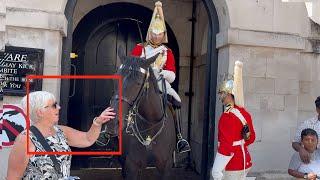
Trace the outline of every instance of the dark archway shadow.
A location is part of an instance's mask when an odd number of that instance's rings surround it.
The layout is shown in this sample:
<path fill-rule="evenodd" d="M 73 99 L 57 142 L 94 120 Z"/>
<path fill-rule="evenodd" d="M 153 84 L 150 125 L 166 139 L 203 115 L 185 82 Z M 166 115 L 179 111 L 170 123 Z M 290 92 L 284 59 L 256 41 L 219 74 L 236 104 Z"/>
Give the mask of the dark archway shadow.
<path fill-rule="evenodd" d="M 146 34 L 153 11 L 142 6 L 130 3 L 113 3 L 103 6 L 99 6 L 88 13 L 79 23 L 73 32 L 72 51 L 78 54 L 78 58 L 71 63 L 72 67 L 71 74 L 82 75 L 94 74 L 95 75 L 109 75 L 114 73 L 116 69 L 115 62 L 117 58 L 117 47 L 121 44 L 127 47 L 127 53 L 129 53 L 136 43 L 140 43 L 141 39 L 136 21 L 139 21 L 143 39 L 144 39 Z M 92 122 L 93 117 L 97 116 L 107 106 L 112 93 L 113 85 L 102 81 L 95 81 L 88 82 L 88 80 L 78 80 L 70 82 L 70 93 L 73 97 L 69 97 L 67 118 L 69 121 L 67 122 L 68 126 L 84 131 L 88 130 Z M 179 70 L 179 49 L 178 44 L 173 32 L 168 24 L 167 25 L 169 44 L 166 45 L 173 50 L 176 59 L 177 75 L 177 79 L 173 87 L 178 88 Z M 94 167 L 98 162 L 92 163 L 86 159 L 94 159 L 91 157 L 82 157 L 74 156 L 73 161 L 73 167 Z M 73 148 L 74 151 L 91 151 L 99 148 L 94 146 L 84 149 L 79 149 Z"/>
<path fill-rule="evenodd" d="M 213 164 L 215 150 L 214 152 L 214 145 L 218 143 L 215 140 L 215 123 L 216 111 L 215 113 L 216 105 L 216 93 L 217 85 L 218 63 L 218 50 L 216 47 L 216 36 L 219 32 L 219 21 L 216 9 L 214 5 L 212 0 L 202 0 L 204 4 L 207 11 L 209 22 L 207 53 L 206 69 L 206 78 L 205 97 L 203 129 L 203 142 L 202 147 L 203 151 L 202 153 L 201 180 L 209 180 L 211 175 L 210 171 Z"/>
<path fill-rule="evenodd" d="M 96 27 L 106 23 L 106 21 L 121 19 L 132 19 L 140 21 L 140 26 L 142 34 L 143 41 L 145 42 L 146 33 L 151 19 L 153 10 L 137 4 L 120 2 L 118 3 L 112 3 L 104 6 L 100 6 L 96 8 L 91 11 L 84 17 L 81 20 L 75 29 L 73 33 L 73 37 L 72 50 L 77 53 L 81 56 L 83 52 L 76 52 L 81 50 L 86 43 L 89 37 L 92 32 Z M 169 43 L 165 45 L 171 48 L 174 53 L 175 58 L 176 62 L 177 71 L 176 75 L 177 75 L 175 82 L 173 84 L 174 89 L 178 90 L 179 78 L 179 58 L 180 56 L 178 43 L 174 33 L 170 25 L 166 23 L 168 34 Z M 136 25 L 131 27 L 130 31 L 133 33 L 138 35 L 139 31 L 138 26 Z M 140 36 L 136 43 L 141 43 L 141 39 Z"/>

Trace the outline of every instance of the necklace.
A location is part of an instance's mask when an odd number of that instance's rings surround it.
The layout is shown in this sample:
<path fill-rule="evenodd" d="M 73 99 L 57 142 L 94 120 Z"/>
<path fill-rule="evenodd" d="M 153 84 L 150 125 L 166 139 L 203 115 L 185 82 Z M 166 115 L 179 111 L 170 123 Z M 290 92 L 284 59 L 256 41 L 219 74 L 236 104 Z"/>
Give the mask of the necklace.
<path fill-rule="evenodd" d="M 48 130 L 48 135 L 51 136 L 55 135 L 55 131 L 53 127 L 49 129 Z"/>

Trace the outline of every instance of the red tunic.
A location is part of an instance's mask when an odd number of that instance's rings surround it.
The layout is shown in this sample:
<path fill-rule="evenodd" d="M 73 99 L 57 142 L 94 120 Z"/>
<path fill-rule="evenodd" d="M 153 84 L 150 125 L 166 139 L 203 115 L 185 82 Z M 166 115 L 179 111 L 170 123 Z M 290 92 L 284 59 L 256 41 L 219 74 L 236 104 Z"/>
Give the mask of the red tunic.
<path fill-rule="evenodd" d="M 219 153 L 228 156 L 234 153 L 234 155 L 227 165 L 225 169 L 230 171 L 234 171 L 243 170 L 243 154 L 241 149 L 241 145 L 233 146 L 233 142 L 238 141 L 242 139 L 241 132 L 243 126 L 239 118 L 234 115 L 233 113 L 229 112 L 224 112 L 221 116 L 219 121 L 218 130 L 218 139 L 219 143 L 218 150 Z M 237 108 L 246 120 L 250 130 L 251 134 L 250 138 L 246 141 L 244 146 L 246 159 L 246 165 L 245 169 L 252 167 L 251 157 L 248 151 L 247 146 L 253 143 L 255 139 L 255 133 L 252 121 L 251 116 L 245 109 L 237 106 L 233 108 Z"/>
<path fill-rule="evenodd" d="M 164 65 L 163 69 L 166 70 L 173 71 L 175 74 L 176 70 L 175 65 L 175 61 L 174 56 L 172 50 L 168 48 L 167 53 L 167 59 L 165 64 Z M 140 57 L 142 53 L 143 47 L 141 44 L 137 44 L 134 49 L 133 49 L 131 54 L 134 56 L 136 56 Z"/>

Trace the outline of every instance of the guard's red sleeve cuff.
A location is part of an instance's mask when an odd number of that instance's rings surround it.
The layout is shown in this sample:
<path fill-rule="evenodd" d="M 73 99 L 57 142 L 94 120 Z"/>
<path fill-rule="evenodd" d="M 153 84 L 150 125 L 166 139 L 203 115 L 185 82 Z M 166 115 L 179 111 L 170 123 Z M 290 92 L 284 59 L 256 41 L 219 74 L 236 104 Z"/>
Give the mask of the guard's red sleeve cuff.
<path fill-rule="evenodd" d="M 131 53 L 132 56 L 140 57 L 142 53 L 142 49 L 143 49 L 142 45 L 139 44 L 135 46 Z"/>

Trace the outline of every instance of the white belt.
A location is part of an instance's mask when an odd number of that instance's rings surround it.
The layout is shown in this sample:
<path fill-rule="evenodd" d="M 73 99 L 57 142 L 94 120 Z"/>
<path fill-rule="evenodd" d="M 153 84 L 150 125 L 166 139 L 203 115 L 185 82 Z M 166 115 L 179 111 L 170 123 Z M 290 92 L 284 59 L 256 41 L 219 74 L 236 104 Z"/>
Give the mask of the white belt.
<path fill-rule="evenodd" d="M 245 140 L 243 139 L 242 139 L 238 141 L 234 141 L 232 146 L 244 145 L 245 144 Z"/>
<path fill-rule="evenodd" d="M 238 141 L 234 141 L 233 144 L 233 146 L 241 146 L 241 150 L 243 155 L 243 164 L 244 168 L 243 171 L 244 179 L 246 179 L 245 174 L 246 159 L 245 155 L 245 151 L 244 147 L 245 141 L 246 140 L 242 139 Z"/>
<path fill-rule="evenodd" d="M 245 141 L 246 140 L 242 139 L 238 141 L 234 141 L 232 145 L 233 146 L 241 146 L 241 150 L 243 155 L 243 167 L 244 165 L 243 173 L 244 179 L 246 179 L 245 174 L 246 159 L 245 154 L 245 148 L 244 150 Z M 218 145 L 219 147 L 220 143 L 218 140 Z"/>

